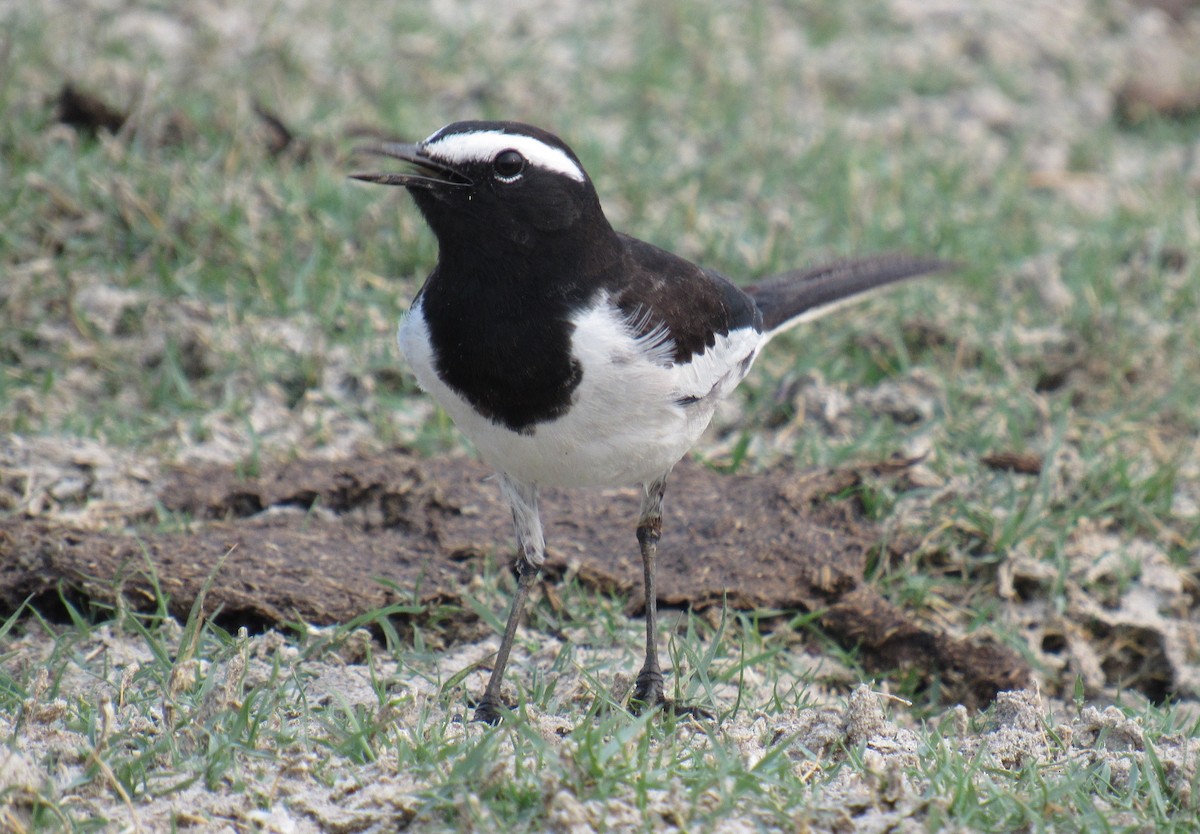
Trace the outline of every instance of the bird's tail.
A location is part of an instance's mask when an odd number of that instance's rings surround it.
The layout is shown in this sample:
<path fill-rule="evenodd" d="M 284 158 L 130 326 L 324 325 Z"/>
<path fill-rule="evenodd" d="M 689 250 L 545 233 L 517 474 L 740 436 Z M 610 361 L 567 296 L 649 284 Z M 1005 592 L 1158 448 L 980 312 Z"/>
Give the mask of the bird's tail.
<path fill-rule="evenodd" d="M 891 284 L 910 278 L 955 268 L 956 264 L 938 259 L 889 254 L 860 259 L 837 261 L 821 266 L 790 271 L 769 278 L 745 289 L 762 312 L 764 331 L 770 338 L 795 325 L 821 316 L 851 301 L 861 300 L 867 294 Z"/>

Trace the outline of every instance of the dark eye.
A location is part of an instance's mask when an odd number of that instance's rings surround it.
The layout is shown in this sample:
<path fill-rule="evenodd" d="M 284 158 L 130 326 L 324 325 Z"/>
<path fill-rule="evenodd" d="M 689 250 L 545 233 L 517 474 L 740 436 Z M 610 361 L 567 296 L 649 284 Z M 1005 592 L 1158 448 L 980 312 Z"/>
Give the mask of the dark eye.
<path fill-rule="evenodd" d="M 511 182 L 518 178 L 523 171 L 526 163 L 525 159 L 518 151 L 509 149 L 501 152 L 493 159 L 493 168 L 497 178 L 505 182 Z"/>

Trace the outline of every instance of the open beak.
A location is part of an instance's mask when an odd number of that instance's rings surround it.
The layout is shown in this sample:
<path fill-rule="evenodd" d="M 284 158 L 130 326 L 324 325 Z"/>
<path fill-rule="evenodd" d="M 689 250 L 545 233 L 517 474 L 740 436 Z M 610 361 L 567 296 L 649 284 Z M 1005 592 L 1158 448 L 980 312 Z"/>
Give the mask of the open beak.
<path fill-rule="evenodd" d="M 354 173 L 349 177 L 363 181 L 386 185 L 402 186 L 407 188 L 438 189 L 448 187 L 464 187 L 472 185 L 472 181 L 452 167 L 429 157 L 420 145 L 395 142 L 386 142 L 361 148 L 359 152 L 392 158 L 410 164 L 415 170 L 409 172 L 387 173 Z"/>

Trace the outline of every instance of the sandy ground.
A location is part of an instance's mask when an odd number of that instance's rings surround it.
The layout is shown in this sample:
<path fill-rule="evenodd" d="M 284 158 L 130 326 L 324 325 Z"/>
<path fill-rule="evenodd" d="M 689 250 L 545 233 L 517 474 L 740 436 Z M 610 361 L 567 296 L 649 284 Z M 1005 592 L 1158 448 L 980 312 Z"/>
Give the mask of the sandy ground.
<path fill-rule="evenodd" d="M 806 706 L 767 712 L 750 710 L 717 726 L 709 722 L 681 722 L 672 742 L 681 755 L 732 749 L 749 766 L 783 750 L 798 775 L 814 783 L 813 795 L 795 821 L 810 831 L 924 831 L 936 814 L 949 815 L 952 795 L 939 795 L 931 780 L 912 776 L 921 758 L 943 753 L 969 761 L 977 757 L 1004 771 L 1036 766 L 1048 774 L 1103 766 L 1115 786 L 1136 778 L 1147 767 L 1161 768 L 1178 802 L 1190 804 L 1200 758 L 1195 739 L 1175 733 L 1148 744 L 1142 723 L 1116 707 L 1070 706 L 1030 691 L 1002 693 L 988 721 L 974 723 L 961 706 L 923 727 L 914 724 L 901 703 L 861 685 L 843 697 L 818 684 L 806 689 Z M 167 787 L 180 776 L 169 772 L 150 773 L 146 794 L 124 803 L 111 773 L 77 792 L 69 786 L 91 769 L 108 743 L 145 743 L 171 726 L 162 708 L 121 702 L 130 679 L 155 659 L 139 642 L 103 626 L 72 650 L 86 657 L 104 657 L 114 670 L 109 682 L 75 670 L 57 684 L 64 697 L 46 698 L 49 681 L 41 678 L 19 716 L 0 716 L 0 732 L 21 739 L 17 746 L 0 748 L 0 790 L 9 797 L 8 820 L 21 830 L 21 795 L 53 777 L 77 813 L 91 811 L 111 822 L 111 830 L 163 831 L 174 825 L 205 832 L 253 830 L 280 832 L 443 830 L 448 821 L 424 810 L 428 783 L 413 776 L 391 747 L 381 746 L 377 759 L 363 765 L 333 754 L 272 753 L 269 742 L 237 777 L 249 790 L 193 784 L 176 791 Z M 232 659 L 199 673 L 219 682 L 199 705 L 198 713 L 241 708 L 243 693 L 272 680 L 300 680 L 313 703 L 337 702 L 378 714 L 377 680 L 390 683 L 387 719 L 414 738 L 440 725 L 443 745 L 482 739 L 495 731 L 472 723 L 455 706 L 447 716 L 445 700 L 430 681 L 408 675 L 390 658 L 364 665 L 366 632 L 321 661 L 306 658 L 275 632 L 241 639 Z M 571 778 L 579 741 L 568 735 L 577 729 L 577 717 L 529 712 L 526 730 L 546 743 L 538 765 L 549 806 L 545 830 L 564 832 L 640 830 L 645 818 L 659 818 L 668 831 L 689 799 L 668 790 L 651 792 L 644 810 L 632 796 L 580 802 Z M 490 779 L 511 778 L 513 768 L 529 767 L 530 744 L 503 733 L 491 751 Z M 455 647 L 440 658 L 446 676 L 486 656 L 495 641 Z M 68 699 L 87 698 L 102 705 L 103 723 L 86 731 L 67 727 L 72 709 Z M 6 651 L 16 662 L 36 664 L 52 650 L 50 639 L 37 637 L 15 640 Z M 733 812 L 719 830 L 740 831 L 778 823 L 760 812 Z M 1114 809 L 1107 819 L 1115 827 L 1137 824 L 1136 815 Z M 603 666 L 612 656 L 583 651 L 580 665 Z M 561 685 L 576 688 L 581 711 L 587 699 L 586 684 L 576 678 Z M 751 678 L 742 693 L 749 703 L 764 697 Z M 487 829 L 487 811 L 476 805 L 476 828 Z M 862 763 L 845 767 L 847 750 L 857 750 Z M 321 731 L 292 719 L 294 733 Z M 47 775 L 38 762 L 57 761 L 55 772 Z M 472 687 L 483 685 L 481 671 L 467 679 Z M 721 801 L 715 792 L 700 803 Z M 717 695 L 732 699 L 728 686 Z M 932 741 L 927 726 L 939 728 Z M 177 731 L 190 739 L 186 724 Z"/>

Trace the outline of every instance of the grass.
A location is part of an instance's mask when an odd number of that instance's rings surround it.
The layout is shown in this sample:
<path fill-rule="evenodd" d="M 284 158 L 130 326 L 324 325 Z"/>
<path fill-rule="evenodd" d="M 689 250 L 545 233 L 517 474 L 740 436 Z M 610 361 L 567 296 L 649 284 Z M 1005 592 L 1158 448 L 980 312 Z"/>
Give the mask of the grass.
<path fill-rule="evenodd" d="M 167 616 L 165 599 L 150 613 L 96 610 L 86 615 L 64 599 L 69 624 L 51 624 L 32 611 L 17 612 L 0 629 L 9 642 L 0 669 L 0 704 L 7 744 L 38 751 L 47 778 L 36 792 L 13 792 L 4 799 L 27 810 L 4 819 L 17 830 L 100 830 L 158 807 L 156 818 L 182 827 L 211 816 L 192 791 L 238 795 L 241 813 L 272 813 L 287 796 L 343 797 L 346 812 L 420 830 L 471 830 L 486 825 L 531 828 L 574 809 L 602 821 L 607 814 L 626 814 L 692 830 L 718 830 L 721 821 L 735 814 L 764 827 L 827 824 L 837 802 L 856 817 L 873 801 L 843 793 L 855 779 L 879 789 L 878 813 L 921 819 L 930 831 L 952 823 L 970 830 L 1137 830 L 1186 831 L 1194 815 L 1195 775 L 1189 789 L 1153 751 L 1196 731 L 1195 720 L 1171 709 L 1121 715 L 1141 728 L 1146 747 L 1108 760 L 1089 754 L 1065 736 L 1072 725 L 1046 723 L 1023 738 L 1030 749 L 991 745 L 996 715 L 935 719 L 909 732 L 911 752 L 888 764 L 886 743 L 812 733 L 793 721 L 812 705 L 783 630 L 765 632 L 744 614 L 722 620 L 716 628 L 694 615 L 682 617 L 673 643 L 682 696 L 703 701 L 711 685 L 740 684 L 745 695 L 720 722 L 693 723 L 662 714 L 629 715 L 590 681 L 566 709 L 548 681 L 586 655 L 597 679 L 611 674 L 589 649 L 615 639 L 627 650 L 638 643 L 638 630 L 612 601 L 572 582 L 562 588 L 574 638 L 524 694 L 530 708 L 561 719 L 537 721 L 522 708 L 495 731 L 463 724 L 464 680 L 446 679 L 446 652 L 420 648 L 422 640 L 385 639 L 386 648 L 365 639 L 364 625 L 385 627 L 398 612 L 381 610 L 345 626 L 320 630 L 299 626 L 287 636 L 234 634 L 194 615 L 181 626 Z M 362 809 L 353 799 L 375 780 L 392 792 L 388 806 Z M 120 635 L 137 647 L 121 663 L 101 649 Z M 325 677 L 359 669 L 358 686 L 329 691 Z M 488 574 L 482 590 L 488 604 L 499 599 L 498 575 Z M 45 652 L 40 663 L 11 664 L 11 658 Z M 322 806 L 317 819 L 336 819 L 337 811 Z M 835 726 L 844 719 L 837 707 L 826 708 Z M 543 602 L 534 616 L 557 616 Z M 617 653 L 626 665 L 636 650 Z M 279 793 L 285 779 L 299 784 Z M 753 720 L 738 725 L 739 710 Z"/>
<path fill-rule="evenodd" d="M 554 128 L 580 153 L 615 225 L 743 280 L 842 254 L 897 249 L 960 260 L 962 270 L 902 290 L 783 338 L 766 353 L 700 454 L 722 469 L 872 463 L 896 453 L 923 455 L 921 486 L 872 481 L 863 496 L 888 533 L 920 543 L 901 563 L 876 562 L 871 580 L 893 602 L 955 630 L 993 633 L 1037 666 L 1046 694 L 1069 700 L 1082 676 L 1055 641 L 1082 629 L 1109 671 L 1083 685 L 1083 699 L 1116 697 L 1134 634 L 1098 628 L 1075 607 L 1078 593 L 1112 610 L 1165 559 L 1184 589 L 1158 612 L 1188 627 L 1197 574 L 1200 335 L 1194 119 L 1128 125 L 1089 113 L 1126 23 L 1107 7 L 1061 43 L 1104 41 L 1105 49 L 1039 53 L 1037 25 L 996 15 L 963 25 L 903 16 L 884 2 L 723 5 L 701 0 L 580 5 L 568 14 L 524 3 L 502 13 L 478 3 L 433 12 L 402 4 L 301 0 L 184 17 L 166 8 L 85 4 L 71 16 L 36 2 L 0 11 L 0 437 L 78 437 L 165 461 L 195 453 L 254 471 L 261 460 L 369 444 L 410 446 L 430 454 L 461 449 L 464 442 L 403 373 L 392 345 L 395 323 L 437 256 L 434 242 L 403 195 L 347 182 L 361 127 L 416 138 L 457 117 L 520 118 Z M 487 662 L 448 643 L 449 624 L 465 618 L 495 631 L 504 580 L 489 572 L 468 609 L 382 611 L 329 633 L 297 624 L 276 642 L 193 619 L 182 628 L 157 611 L 87 611 L 65 598 L 61 623 L 21 609 L 0 627 L 0 716 L 9 748 L 61 731 L 64 743 L 37 748 L 38 788 L 0 798 L 0 821 L 29 829 L 103 830 L 103 818 L 203 789 L 268 815 L 292 800 L 277 787 L 293 776 L 341 797 L 363 796 L 379 778 L 399 800 L 379 803 L 407 825 L 460 829 L 530 828 L 577 817 L 614 829 L 714 829 L 730 813 L 760 828 L 844 828 L 845 786 L 858 777 L 928 830 L 1185 830 L 1197 793 L 1153 752 L 1197 731 L 1190 703 L 1132 707 L 1149 743 L 1137 756 L 1090 760 L 1046 726 L 1050 752 L 1007 768 L 981 743 L 989 715 L 962 729 L 903 678 L 878 682 L 915 703 L 891 716 L 920 736 L 917 756 L 900 764 L 906 788 L 861 744 L 810 754 L 770 737 L 774 724 L 826 702 L 804 652 L 828 657 L 842 700 L 863 674 L 852 647 L 834 646 L 794 611 L 683 616 L 669 636 L 678 697 L 716 706 L 730 726 L 754 728 L 753 752 L 718 728 L 625 715 L 610 690 L 640 649 L 639 624 L 627 622 L 618 601 L 565 584 L 566 613 L 539 604 L 524 643 L 520 717 L 492 734 L 458 722 Z M 52 100 L 67 80 L 134 114 L 117 137 L 58 124 Z M 369 699 L 316 695 L 312 668 L 367 668 Z M 988 469 L 980 457 L 993 451 L 1035 452 L 1046 462 L 1037 477 Z M 273 154 L 255 102 L 278 114 L 298 140 Z M 974 110 L 981 93 L 1001 94 L 1014 116 L 994 125 Z M 0 467 L 3 507 L 19 509 L 28 482 Z M 922 407 L 911 423 L 888 414 L 885 395 Z M 139 646 L 133 659 L 113 653 L 107 634 Z M 183 798 L 170 824 L 193 825 Z"/>

